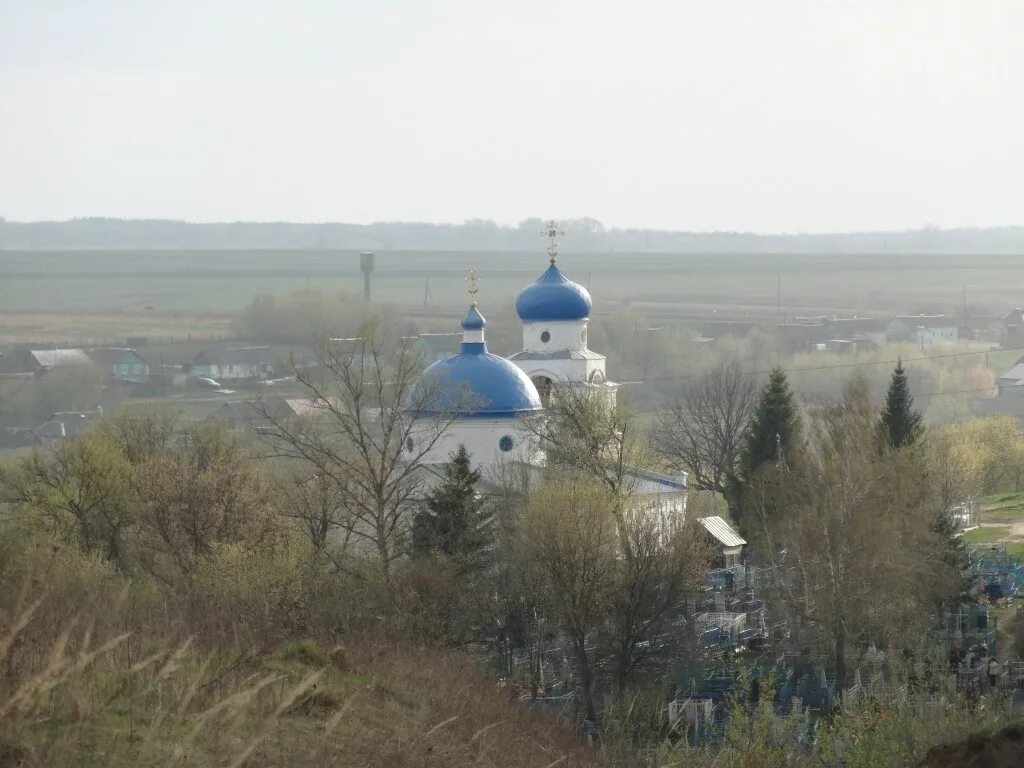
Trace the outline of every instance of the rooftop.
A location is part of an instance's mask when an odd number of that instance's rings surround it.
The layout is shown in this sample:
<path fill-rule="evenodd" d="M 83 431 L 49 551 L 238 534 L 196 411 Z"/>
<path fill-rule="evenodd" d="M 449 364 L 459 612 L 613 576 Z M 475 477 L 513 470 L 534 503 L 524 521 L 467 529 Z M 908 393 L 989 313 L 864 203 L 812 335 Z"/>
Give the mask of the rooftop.
<path fill-rule="evenodd" d="M 31 350 L 30 355 L 37 365 L 43 368 L 51 368 L 60 366 L 89 364 L 93 362 L 82 349 L 55 349 L 51 350 Z"/>
<path fill-rule="evenodd" d="M 730 523 L 720 516 L 710 516 L 703 518 L 698 518 L 701 525 L 718 541 L 725 547 L 733 547 L 742 546 L 747 543 L 730 524 Z"/>

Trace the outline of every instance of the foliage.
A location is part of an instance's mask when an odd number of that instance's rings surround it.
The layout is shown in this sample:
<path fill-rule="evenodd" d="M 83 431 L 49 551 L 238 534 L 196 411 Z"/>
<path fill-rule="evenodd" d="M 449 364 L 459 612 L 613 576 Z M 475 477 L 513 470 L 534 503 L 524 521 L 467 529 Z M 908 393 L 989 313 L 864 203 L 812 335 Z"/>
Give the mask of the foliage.
<path fill-rule="evenodd" d="M 304 474 L 328 479 L 346 513 L 334 520 L 357 545 L 370 546 L 376 555 L 375 567 L 388 590 L 395 565 L 407 554 L 411 506 L 422 490 L 421 462 L 447 429 L 464 403 L 438 405 L 443 382 L 423 379 L 423 361 L 413 348 L 378 323 L 367 323 L 354 339 L 319 338 L 316 343 L 319 366 L 315 371 L 293 365 L 290 371 L 315 407 L 308 417 L 292 421 L 267 409 L 262 413 L 271 424 L 264 439 L 276 457 L 299 466 Z"/>
<path fill-rule="evenodd" d="M 800 447 L 802 426 L 794 394 L 791 390 L 784 370 L 777 367 L 770 372 L 769 379 L 762 389 L 752 415 L 744 449 L 741 455 L 741 469 L 743 477 L 751 478 L 764 463 L 781 461 L 792 462 Z"/>
<path fill-rule="evenodd" d="M 422 507 L 414 517 L 412 541 L 414 554 L 422 556 L 437 552 L 456 559 L 470 569 L 481 566 L 482 555 L 491 542 L 492 515 L 485 501 L 477 492 L 476 486 L 480 479 L 480 471 L 473 468 L 471 457 L 465 446 L 460 444 L 444 468 L 444 475 L 439 485 L 427 494 Z"/>
<path fill-rule="evenodd" d="M 236 321 L 236 329 L 240 336 L 268 342 L 305 343 L 314 335 L 348 336 L 362 325 L 372 312 L 361 297 L 350 295 L 331 295 L 319 290 L 306 289 L 283 296 L 271 295 L 261 295 L 254 298 L 242 311 Z"/>
<path fill-rule="evenodd" d="M 614 597 L 617 556 L 616 527 L 609 494 L 577 476 L 546 483 L 533 494 L 524 510 L 521 528 L 521 567 L 534 569 L 539 572 L 544 588 L 543 601 L 552 615 L 557 616 L 569 642 L 580 680 L 584 714 L 591 719 L 597 718 L 593 689 L 595 671 L 593 653 L 588 643 L 589 636 L 596 631 Z"/>
<path fill-rule="evenodd" d="M 545 501 L 554 508 L 573 506 L 577 486 L 590 485 L 589 494 L 602 494 L 602 502 L 588 495 L 589 502 L 607 511 L 592 521 L 602 532 L 609 523 L 617 545 L 615 565 L 606 575 L 614 581 L 614 597 L 603 613 L 600 640 L 611 659 L 611 673 L 619 693 L 623 693 L 640 668 L 657 656 L 669 655 L 687 640 L 672 629 L 685 611 L 685 596 L 699 583 L 709 558 L 703 531 L 693 516 L 685 522 L 682 508 L 670 499 L 645 497 L 637 489 L 645 476 L 635 468 L 649 466 L 651 453 L 644 441 L 639 421 L 629 404 L 621 399 L 613 403 L 587 389 L 564 383 L 558 386 L 542 421 L 527 422 L 547 450 L 549 475 L 544 486 Z M 603 540 L 582 539 L 578 542 L 602 547 Z M 583 556 L 578 552 L 566 553 L 572 559 Z M 548 585 L 555 591 L 567 585 Z M 533 495 L 526 502 L 533 505 Z"/>
<path fill-rule="evenodd" d="M 802 463 L 782 474 L 781 482 L 768 488 L 769 501 L 754 505 L 767 538 L 766 550 L 775 564 L 793 575 L 782 580 L 780 597 L 793 609 L 795 625 L 809 623 L 816 631 L 809 639 L 818 641 L 828 650 L 838 679 L 845 680 L 850 641 L 905 645 L 910 628 L 925 629 L 935 602 L 958 593 L 960 575 L 955 565 L 941 556 L 942 544 L 934 529 L 935 505 L 929 496 L 924 458 L 913 450 L 877 452 L 874 440 L 875 418 L 862 383 L 855 382 L 843 403 L 819 410 L 812 421 Z M 783 518 L 773 512 L 781 506 L 788 511 Z"/>
<path fill-rule="evenodd" d="M 905 370 L 900 360 L 895 367 L 880 416 L 879 427 L 881 438 L 890 449 L 898 450 L 913 445 L 923 434 L 923 420 L 921 414 L 913 408 L 913 400 L 908 383 Z"/>
<path fill-rule="evenodd" d="M 280 576 L 260 574 L 260 563 L 274 575 L 287 564 L 236 548 L 207 574 L 230 603 L 206 606 L 224 623 L 218 635 L 198 634 L 177 593 L 147 578 L 128 580 L 101 556 L 62 543 L 51 534 L 6 529 L 0 563 L 0 727 L 0 761 L 24 768 L 70 768 L 88 764 L 122 768 L 190 765 L 198 768 L 343 765 L 472 766 L 597 765 L 563 724 L 494 694 L 496 689 L 466 659 L 430 650 L 348 636 L 344 647 L 305 637 L 281 643 L 279 633 L 252 636 L 251 609 L 258 609 L 259 593 L 269 591 L 264 629 L 279 615 Z"/>
<path fill-rule="evenodd" d="M 932 430 L 928 438 L 929 449 L 938 482 L 959 485 L 958 494 L 951 488 L 946 490 L 947 501 L 954 503 L 992 493 L 1024 490 L 1024 433 L 1016 419 L 1011 416 L 974 418 L 961 423 L 948 425 Z"/>
<path fill-rule="evenodd" d="M 799 455 L 802 450 L 802 422 L 795 397 L 789 386 L 786 373 L 778 366 L 770 372 L 769 379 L 763 386 L 750 418 L 739 460 L 738 472 L 728 474 L 726 492 L 731 515 L 737 523 L 741 533 L 749 539 L 758 538 L 761 527 L 755 517 L 759 517 L 762 523 L 769 517 L 774 517 L 779 508 L 770 504 L 774 487 L 787 467 L 799 465 Z"/>

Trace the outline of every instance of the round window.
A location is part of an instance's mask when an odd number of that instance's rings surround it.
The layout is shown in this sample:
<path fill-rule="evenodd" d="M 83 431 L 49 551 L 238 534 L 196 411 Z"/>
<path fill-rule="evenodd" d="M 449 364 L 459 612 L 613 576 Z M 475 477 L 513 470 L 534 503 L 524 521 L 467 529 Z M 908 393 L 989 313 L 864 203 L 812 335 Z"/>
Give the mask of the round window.
<path fill-rule="evenodd" d="M 551 337 L 549 332 L 546 330 L 542 332 L 541 337 L 540 337 L 542 342 L 545 343 L 549 342 Z"/>
<path fill-rule="evenodd" d="M 499 443 L 499 447 L 502 452 L 507 452 L 511 451 L 514 445 L 514 442 L 511 436 L 505 435 L 500 438 Z"/>

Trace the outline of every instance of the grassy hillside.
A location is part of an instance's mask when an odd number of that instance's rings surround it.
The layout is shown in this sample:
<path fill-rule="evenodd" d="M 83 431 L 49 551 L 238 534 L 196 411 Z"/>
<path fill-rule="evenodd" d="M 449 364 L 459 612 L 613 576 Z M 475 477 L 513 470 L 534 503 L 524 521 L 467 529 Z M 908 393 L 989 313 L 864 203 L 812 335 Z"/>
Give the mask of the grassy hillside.
<path fill-rule="evenodd" d="M 0 707 L 0 765 L 30 768 L 77 766 L 308 766 L 495 766 L 598 765 L 581 751 L 579 741 L 562 721 L 512 702 L 465 659 L 439 652 L 367 641 L 329 653 L 311 641 L 232 652 L 201 651 L 188 638 L 166 644 L 146 635 L 144 628 L 127 626 L 111 635 L 93 633 L 101 621 L 96 615 L 78 614 L 63 629 L 43 638 L 40 624 L 48 623 L 38 602 L 5 617 L 0 660 L 13 674 L 5 676 Z"/>

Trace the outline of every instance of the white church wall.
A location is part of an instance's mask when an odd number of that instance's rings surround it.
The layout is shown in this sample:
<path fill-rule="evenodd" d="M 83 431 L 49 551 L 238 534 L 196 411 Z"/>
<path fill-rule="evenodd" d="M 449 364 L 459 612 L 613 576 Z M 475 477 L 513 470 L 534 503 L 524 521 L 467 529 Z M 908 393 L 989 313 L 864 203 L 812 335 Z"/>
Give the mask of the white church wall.
<path fill-rule="evenodd" d="M 516 418 L 492 419 L 476 418 L 454 420 L 420 461 L 428 464 L 445 463 L 462 443 L 472 456 L 475 466 L 491 464 L 504 460 L 529 461 L 534 455 L 531 436 L 523 427 L 522 422 Z M 419 450 L 414 443 L 413 454 Z M 414 442 L 419 436 L 413 435 Z"/>
<path fill-rule="evenodd" d="M 529 352 L 538 352 L 543 353 L 564 350 L 582 350 L 587 348 L 587 319 L 572 321 L 523 322 L 523 350 Z"/>
<path fill-rule="evenodd" d="M 542 359 L 530 359 L 517 359 L 512 361 L 531 378 L 538 377 L 546 377 L 556 384 L 561 381 L 585 382 L 590 381 L 595 371 L 600 371 L 603 378 L 604 372 L 604 360 Z"/>

